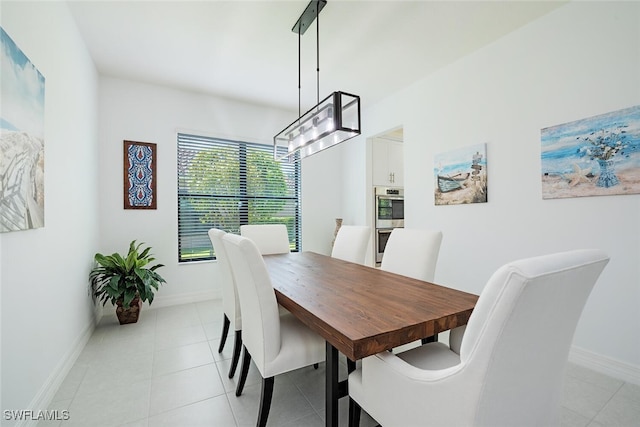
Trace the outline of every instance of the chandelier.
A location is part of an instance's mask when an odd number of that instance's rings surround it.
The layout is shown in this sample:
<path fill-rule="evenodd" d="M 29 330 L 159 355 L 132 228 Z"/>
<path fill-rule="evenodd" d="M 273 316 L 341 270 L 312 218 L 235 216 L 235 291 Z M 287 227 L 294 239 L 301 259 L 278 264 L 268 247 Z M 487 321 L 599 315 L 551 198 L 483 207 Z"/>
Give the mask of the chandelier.
<path fill-rule="evenodd" d="M 286 158 L 290 161 L 296 161 L 343 142 L 360 134 L 360 97 L 355 95 L 340 91 L 334 92 L 321 101 L 319 99 L 319 14 L 326 4 L 327 0 L 312 0 L 306 8 L 291 30 L 298 34 L 298 85 L 299 92 L 298 101 L 298 118 L 274 137 L 274 159 L 279 160 Z M 300 42 L 302 36 L 314 20 L 317 20 L 317 90 L 318 96 L 317 105 L 300 115 Z M 286 152 L 277 149 L 284 146 L 288 148 Z"/>

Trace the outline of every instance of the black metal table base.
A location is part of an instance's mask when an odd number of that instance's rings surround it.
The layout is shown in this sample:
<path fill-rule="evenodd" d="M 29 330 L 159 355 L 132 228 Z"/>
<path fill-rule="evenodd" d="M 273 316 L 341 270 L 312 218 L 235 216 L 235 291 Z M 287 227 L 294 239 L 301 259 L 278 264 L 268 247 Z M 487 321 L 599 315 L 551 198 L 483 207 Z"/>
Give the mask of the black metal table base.
<path fill-rule="evenodd" d="M 325 422 L 325 426 L 338 427 L 338 401 L 340 397 L 339 395 L 338 374 L 338 350 L 328 342 L 326 344 L 326 364 L 325 391 L 326 395 Z"/>
<path fill-rule="evenodd" d="M 326 401 L 325 416 L 325 426 L 338 427 L 338 403 L 340 398 L 348 396 L 348 380 L 339 381 L 339 377 L 338 373 L 339 367 L 338 359 L 339 351 L 327 341 L 326 346 L 326 351 L 325 396 Z M 348 373 L 351 373 L 355 368 L 355 362 L 347 358 Z"/>

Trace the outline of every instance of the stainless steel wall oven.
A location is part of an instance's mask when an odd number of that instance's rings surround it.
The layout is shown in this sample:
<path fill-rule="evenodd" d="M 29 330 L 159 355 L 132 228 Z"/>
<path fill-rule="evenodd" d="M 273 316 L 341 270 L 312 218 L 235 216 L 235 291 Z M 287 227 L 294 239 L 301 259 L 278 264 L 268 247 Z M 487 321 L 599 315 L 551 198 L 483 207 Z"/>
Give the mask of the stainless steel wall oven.
<path fill-rule="evenodd" d="M 381 263 L 385 246 L 393 228 L 404 228 L 404 192 L 402 188 L 375 187 L 375 231 L 376 263 Z"/>

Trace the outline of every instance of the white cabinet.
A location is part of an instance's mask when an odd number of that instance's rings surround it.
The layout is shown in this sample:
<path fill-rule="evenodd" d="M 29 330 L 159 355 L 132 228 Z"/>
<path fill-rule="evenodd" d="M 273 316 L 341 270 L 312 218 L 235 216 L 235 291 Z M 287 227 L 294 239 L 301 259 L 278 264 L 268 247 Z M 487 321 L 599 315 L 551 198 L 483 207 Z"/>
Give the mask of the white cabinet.
<path fill-rule="evenodd" d="M 403 156 L 403 143 L 399 142 L 375 139 L 373 141 L 373 153 L 372 157 L 373 181 L 373 186 L 383 186 L 404 187 L 404 179 L 403 175 L 404 171 Z"/>

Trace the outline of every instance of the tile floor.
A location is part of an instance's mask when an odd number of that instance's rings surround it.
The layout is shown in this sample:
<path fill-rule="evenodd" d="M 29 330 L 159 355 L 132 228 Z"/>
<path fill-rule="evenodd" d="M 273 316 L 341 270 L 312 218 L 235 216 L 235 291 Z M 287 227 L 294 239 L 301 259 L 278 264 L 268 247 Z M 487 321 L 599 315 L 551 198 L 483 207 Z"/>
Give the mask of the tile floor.
<path fill-rule="evenodd" d="M 233 380 L 227 377 L 234 337 L 231 333 L 222 354 L 217 353 L 222 326 L 221 302 L 217 299 L 198 303 L 144 310 L 137 324 L 119 326 L 114 314 L 104 317 L 56 394 L 49 409 L 68 410 L 70 418 L 65 421 L 41 421 L 38 426 L 82 427 L 93 426 L 153 427 L 170 426 L 255 426 L 260 392 L 260 377 L 256 367 L 252 366 L 242 397 L 235 397 L 235 385 L 238 372 Z M 640 426 L 640 386 L 629 384 L 571 364 L 567 375 L 563 409 L 562 426 Z M 308 367 L 276 378 L 269 425 L 287 427 L 324 426 L 324 370 L 322 364 L 318 370 Z M 340 399 L 340 425 L 347 425 L 347 401 Z M 363 412 L 362 427 L 368 427 L 377 424 Z M 341 375 L 347 376 L 344 365 Z"/>

